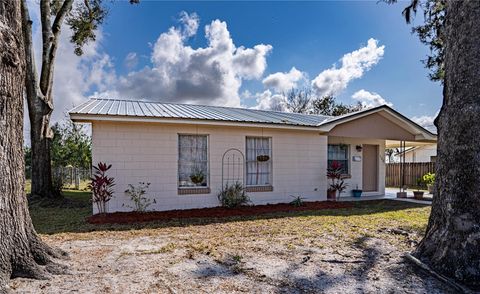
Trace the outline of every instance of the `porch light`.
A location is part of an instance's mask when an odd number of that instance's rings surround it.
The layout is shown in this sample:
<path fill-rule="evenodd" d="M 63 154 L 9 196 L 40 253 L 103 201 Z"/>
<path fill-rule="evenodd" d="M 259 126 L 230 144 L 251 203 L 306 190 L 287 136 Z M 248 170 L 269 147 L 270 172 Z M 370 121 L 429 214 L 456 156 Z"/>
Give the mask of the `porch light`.
<path fill-rule="evenodd" d="M 356 150 L 357 152 L 361 152 L 363 148 L 362 145 L 356 145 Z"/>

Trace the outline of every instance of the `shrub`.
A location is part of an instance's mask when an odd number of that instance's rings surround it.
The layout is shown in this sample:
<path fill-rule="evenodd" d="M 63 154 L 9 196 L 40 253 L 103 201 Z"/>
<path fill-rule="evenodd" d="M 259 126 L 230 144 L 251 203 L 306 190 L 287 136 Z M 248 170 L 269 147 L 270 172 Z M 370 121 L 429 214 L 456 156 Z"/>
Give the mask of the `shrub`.
<path fill-rule="evenodd" d="M 306 199 L 300 196 L 294 196 L 292 195 L 290 196 L 294 198 L 289 204 L 295 207 L 300 207 L 305 205 L 304 201 L 302 200 Z"/>
<path fill-rule="evenodd" d="M 430 172 L 423 175 L 422 179 L 425 184 L 428 185 L 433 185 L 435 181 L 435 174 Z"/>
<path fill-rule="evenodd" d="M 62 192 L 65 185 L 64 180 L 63 174 L 58 172 L 53 172 L 52 177 L 52 192 L 55 197 L 62 197 L 63 193 Z"/>
<path fill-rule="evenodd" d="M 246 194 L 245 190 L 243 186 L 240 182 L 236 182 L 230 185 L 226 184 L 223 190 L 218 194 L 218 198 L 220 202 L 221 206 L 225 207 L 232 208 L 238 207 L 250 203 L 250 198 Z"/>
<path fill-rule="evenodd" d="M 150 205 L 152 204 L 152 200 L 149 199 L 144 196 L 146 193 L 151 183 L 139 182 L 138 186 L 136 186 L 136 187 L 131 184 L 127 185 L 130 187 L 124 192 L 130 195 L 130 200 L 134 203 L 134 207 L 128 206 L 129 207 L 138 212 L 145 212 Z M 155 200 L 153 200 L 153 203 L 155 203 Z"/>
<path fill-rule="evenodd" d="M 106 173 L 112 166 L 105 163 L 99 162 L 97 166 L 93 166 L 94 174 L 91 180 L 89 187 L 92 192 L 92 201 L 97 205 L 98 211 L 100 214 L 106 213 L 106 203 L 112 198 L 113 194 L 114 178 L 112 177 L 108 177 Z"/>
<path fill-rule="evenodd" d="M 338 192 L 339 194 L 343 192 L 348 186 L 349 185 L 344 182 L 343 178 L 342 171 L 342 164 L 337 161 L 333 161 L 329 167 L 327 169 L 327 177 L 331 182 L 329 186 L 329 190 L 339 191 Z"/>

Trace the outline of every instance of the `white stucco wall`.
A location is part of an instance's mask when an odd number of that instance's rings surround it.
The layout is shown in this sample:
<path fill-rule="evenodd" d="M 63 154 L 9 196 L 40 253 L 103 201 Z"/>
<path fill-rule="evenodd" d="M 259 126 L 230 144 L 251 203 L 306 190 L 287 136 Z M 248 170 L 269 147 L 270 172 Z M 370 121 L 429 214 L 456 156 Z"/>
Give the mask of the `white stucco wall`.
<path fill-rule="evenodd" d="M 364 196 L 385 195 L 385 140 L 365 139 L 338 137 L 329 136 L 328 139 L 328 144 L 344 144 L 349 145 L 349 161 L 351 178 L 344 180 L 348 185 L 347 190 L 340 195 L 342 197 L 351 197 L 352 195 L 351 190 L 357 188 L 362 189 L 362 182 L 363 160 L 362 151 L 360 152 L 356 151 L 356 146 L 366 144 L 377 145 L 379 146 L 378 173 L 378 191 L 372 192 L 365 192 L 361 195 Z M 358 156 L 362 157 L 362 161 L 353 161 L 353 156 Z"/>
<path fill-rule="evenodd" d="M 432 157 L 436 156 L 437 154 L 437 148 L 436 144 L 431 144 L 433 145 L 427 145 L 418 147 L 413 150 L 406 153 L 405 156 L 405 162 L 412 162 L 410 163 L 419 162 L 431 162 Z"/>
<path fill-rule="evenodd" d="M 151 182 L 147 197 L 155 199 L 156 203 L 148 208 L 154 210 L 165 210 L 210 207 L 218 205 L 217 193 L 221 190 L 222 174 L 222 155 L 228 148 L 237 148 L 245 152 L 245 136 L 262 136 L 262 130 L 258 128 L 232 127 L 147 123 L 94 122 L 92 127 L 93 165 L 101 161 L 114 165 L 108 174 L 114 177 L 116 182 L 114 198 L 108 203 L 108 212 L 132 210 L 122 204 L 131 205 L 128 197 L 124 192 L 128 184 L 136 184 L 140 182 Z M 278 130 L 263 128 L 263 136 L 272 137 L 273 171 L 273 192 L 254 192 L 248 193 L 254 204 L 278 203 L 292 201 L 291 195 L 300 195 L 310 201 L 325 200 L 327 187 L 326 171 L 327 165 L 327 137 L 320 135 L 316 131 Z M 209 134 L 210 194 L 177 195 L 178 144 L 178 134 L 179 134 Z"/>

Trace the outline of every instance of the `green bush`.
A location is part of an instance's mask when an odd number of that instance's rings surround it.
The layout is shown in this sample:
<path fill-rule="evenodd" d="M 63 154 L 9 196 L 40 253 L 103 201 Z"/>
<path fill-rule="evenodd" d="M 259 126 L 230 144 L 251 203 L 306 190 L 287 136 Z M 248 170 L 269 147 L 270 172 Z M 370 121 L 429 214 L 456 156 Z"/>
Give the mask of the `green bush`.
<path fill-rule="evenodd" d="M 435 174 L 433 173 L 426 173 L 428 174 L 423 175 L 422 179 L 425 184 L 428 185 L 433 185 L 435 181 Z"/>
<path fill-rule="evenodd" d="M 239 181 L 235 183 L 230 185 L 226 184 L 223 190 L 217 196 L 222 207 L 233 208 L 248 204 L 250 203 L 250 199 L 248 195 L 246 195 L 245 189 Z"/>

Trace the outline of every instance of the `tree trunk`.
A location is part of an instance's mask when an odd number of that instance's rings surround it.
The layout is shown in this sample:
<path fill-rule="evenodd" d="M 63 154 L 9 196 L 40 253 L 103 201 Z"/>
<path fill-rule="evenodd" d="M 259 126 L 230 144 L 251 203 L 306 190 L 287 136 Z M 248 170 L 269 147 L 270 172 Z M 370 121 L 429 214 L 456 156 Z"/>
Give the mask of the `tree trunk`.
<path fill-rule="evenodd" d="M 438 271 L 476 289 L 480 289 L 480 94 L 480 0 L 462 1 L 448 0 L 446 4 L 446 21 L 443 33 L 445 37 L 445 72 L 443 105 L 435 123 L 438 129 L 438 150 L 435 193 L 426 234 L 416 251 L 415 255 Z"/>
<path fill-rule="evenodd" d="M 39 87 L 39 81 L 35 64 L 32 37 L 32 22 L 29 14 L 28 7 L 25 0 L 22 0 L 22 27 L 24 39 L 25 57 L 25 85 L 30 124 L 31 154 L 32 158 L 31 163 L 31 178 L 32 182 L 31 189 L 31 195 L 35 197 L 44 198 L 51 198 L 60 196 L 60 194 L 55 192 L 52 185 L 52 175 L 50 151 L 50 147 L 52 139 L 52 132 L 49 125 L 53 106 L 51 102 L 51 87 L 46 88 L 47 95 L 42 95 L 42 91 Z M 47 42 L 53 42 L 50 38 Z"/>
<path fill-rule="evenodd" d="M 23 103 L 25 64 L 21 25 L 21 9 L 19 1 L 0 1 L 0 237 L 0 293 L 8 292 L 8 282 L 11 277 L 49 278 L 49 273 L 58 273 L 65 269 L 52 261 L 51 256 L 62 257 L 62 252 L 53 250 L 40 240 L 33 227 L 29 213 L 24 188 L 25 182 L 23 148 Z"/>
<path fill-rule="evenodd" d="M 61 194 L 54 190 L 52 183 L 52 175 L 50 146 L 52 141 L 52 132 L 49 125 L 50 121 L 51 113 L 45 113 L 39 105 L 43 104 L 43 102 L 40 98 L 37 97 L 33 98 L 26 98 L 30 102 L 27 104 L 35 104 L 38 106 L 29 106 L 30 124 L 31 129 L 30 133 L 32 157 L 31 164 L 31 193 L 32 197 L 45 198 L 52 198 L 61 197 Z"/>

